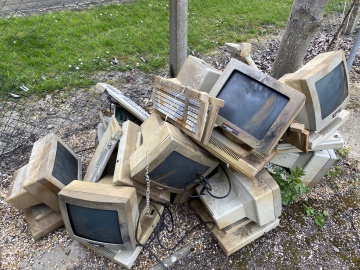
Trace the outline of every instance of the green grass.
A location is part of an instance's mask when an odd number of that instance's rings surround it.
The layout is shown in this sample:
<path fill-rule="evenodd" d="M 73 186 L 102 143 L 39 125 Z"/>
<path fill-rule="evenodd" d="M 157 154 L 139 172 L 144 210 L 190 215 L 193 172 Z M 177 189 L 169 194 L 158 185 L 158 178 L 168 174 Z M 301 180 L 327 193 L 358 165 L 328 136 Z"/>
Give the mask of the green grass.
<path fill-rule="evenodd" d="M 168 0 L 138 0 L 131 3 L 107 5 L 80 11 L 67 11 L 22 17 L 16 17 L 0 19 L 0 93 L 17 92 L 22 84 L 33 92 L 47 92 L 66 87 L 83 87 L 97 83 L 93 75 L 100 71 L 124 70 L 136 68 L 146 71 L 151 71 L 164 68 L 168 61 L 169 45 L 169 30 L 168 21 L 169 15 Z M 278 27 L 284 27 L 292 4 L 292 0 L 257 0 L 251 1 L 189 0 L 189 33 L 188 37 L 189 49 L 198 52 L 205 53 L 226 42 L 242 42 L 254 37 L 261 36 Z M 116 57 L 118 64 L 111 63 Z"/>

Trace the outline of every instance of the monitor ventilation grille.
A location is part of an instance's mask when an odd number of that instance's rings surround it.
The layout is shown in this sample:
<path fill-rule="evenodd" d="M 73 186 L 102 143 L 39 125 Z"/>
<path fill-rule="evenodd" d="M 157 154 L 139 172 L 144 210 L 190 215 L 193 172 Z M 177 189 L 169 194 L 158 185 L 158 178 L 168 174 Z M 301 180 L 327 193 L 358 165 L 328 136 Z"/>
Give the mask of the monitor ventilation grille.
<path fill-rule="evenodd" d="M 139 239 L 142 239 L 151 227 L 153 223 L 153 218 L 149 216 L 144 216 L 144 217 L 141 222 L 141 233 Z"/>
<path fill-rule="evenodd" d="M 253 153 L 255 156 L 264 160 L 266 157 L 267 159 L 267 156 L 255 151 Z"/>
<path fill-rule="evenodd" d="M 327 134 L 338 125 L 342 123 L 342 119 L 340 118 L 335 118 L 332 122 L 325 127 L 319 131 L 319 134 L 323 135 L 323 136 Z"/>
<path fill-rule="evenodd" d="M 116 253 L 109 249 L 101 247 L 95 247 L 93 248 L 97 249 L 108 256 L 114 258 L 116 254 Z"/>
<path fill-rule="evenodd" d="M 209 142 L 215 146 L 219 148 L 227 154 L 229 155 L 236 160 L 242 159 L 241 158 L 241 156 L 235 152 L 219 141 L 212 137 L 210 137 L 210 141 Z"/>

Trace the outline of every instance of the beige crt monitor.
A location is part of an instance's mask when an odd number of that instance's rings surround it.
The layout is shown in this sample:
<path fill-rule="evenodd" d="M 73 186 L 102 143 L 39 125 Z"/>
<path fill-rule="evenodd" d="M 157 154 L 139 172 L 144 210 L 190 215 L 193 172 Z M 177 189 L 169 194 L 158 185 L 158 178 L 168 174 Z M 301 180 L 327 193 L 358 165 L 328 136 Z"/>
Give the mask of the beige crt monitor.
<path fill-rule="evenodd" d="M 211 193 L 216 196 L 223 196 L 229 189 L 229 180 L 231 184 L 231 191 L 229 195 L 222 199 L 217 199 L 206 193 L 200 196 L 201 201 L 216 224 L 219 229 L 223 229 L 241 220 L 250 220 L 261 226 L 273 221 L 279 217 L 281 213 L 281 201 L 280 188 L 268 172 L 264 168 L 253 178 L 249 178 L 231 168 L 226 168 L 225 164 L 218 167 L 218 172 L 208 179 L 212 189 Z M 197 187 L 199 193 L 202 187 Z"/>
<path fill-rule="evenodd" d="M 33 147 L 24 181 L 23 182 L 23 188 L 35 197 L 55 211 L 60 212 L 60 209 L 57 194 L 61 189 L 74 180 L 82 180 L 82 165 L 80 160 L 77 156 L 59 137 L 54 134 L 50 134 L 36 141 Z"/>
<path fill-rule="evenodd" d="M 156 187 L 165 191 L 177 193 L 182 192 L 186 185 L 193 182 L 198 179 L 198 175 L 206 176 L 219 164 L 218 160 L 207 153 L 187 137 L 176 127 L 164 121 L 160 126 L 157 125 L 158 121 L 156 115 L 152 114 L 149 118 L 145 120 L 143 124 L 152 128 L 152 134 L 130 157 L 130 164 L 131 178 L 142 183 L 146 184 L 146 173 L 149 177 L 151 186 Z M 150 125 L 147 123 L 155 123 Z"/>
<path fill-rule="evenodd" d="M 239 250 L 243 247 L 257 239 L 265 234 L 279 225 L 279 220 L 278 218 L 262 226 L 260 226 L 254 222 L 249 220 L 243 222 L 241 221 L 235 223 L 223 229 L 221 229 L 216 226 L 213 229 L 213 220 L 210 215 L 208 215 L 206 210 L 199 199 L 191 202 L 190 204 L 192 208 L 200 217 L 206 224 L 217 241 L 217 243 L 224 252 L 226 256 L 228 256 Z"/>
<path fill-rule="evenodd" d="M 141 133 L 139 126 L 132 122 L 128 120 L 123 123 L 122 128 L 123 133 L 118 145 L 118 150 L 116 158 L 115 168 L 112 183 L 118 186 L 131 186 L 136 188 L 136 192 L 144 196 L 146 195 L 146 185 L 140 182 L 134 181 L 131 179 L 130 168 L 130 163 L 129 158 L 131 154 L 135 152 L 136 148 L 137 134 Z M 163 191 L 162 189 L 150 188 L 150 198 L 156 201 L 166 203 L 170 201 L 170 193 Z"/>
<path fill-rule="evenodd" d="M 254 149 L 258 152 L 264 155 L 270 154 L 300 110 L 305 102 L 305 96 L 301 93 L 256 69 L 253 68 L 235 59 L 232 59 L 213 87 L 209 94 L 225 101 L 225 105 L 220 109 L 217 117 L 216 124 L 221 128 L 225 135 L 236 142 L 244 144 Z"/>
<path fill-rule="evenodd" d="M 16 208 L 20 210 L 23 210 L 42 203 L 38 198 L 34 196 L 23 188 L 23 182 L 24 182 L 28 166 L 28 164 L 26 164 L 26 165 L 22 167 L 14 172 L 9 190 L 6 199 L 7 202 Z"/>
<path fill-rule="evenodd" d="M 59 201 L 64 222 L 69 235 L 73 239 L 78 241 L 83 244 L 113 249 L 133 250 L 136 245 L 135 232 L 136 220 L 139 216 L 137 197 L 135 188 L 131 187 L 118 187 L 108 184 L 80 181 L 74 181 L 59 192 Z"/>
<path fill-rule="evenodd" d="M 294 170 L 297 167 L 302 167 L 305 174 L 301 177 L 301 181 L 309 188 L 314 187 L 323 177 L 330 169 L 337 159 L 334 149 L 324 149 L 322 150 L 311 151 L 307 153 L 298 152 L 278 153 L 275 156 L 271 161 L 273 164 Z"/>
<path fill-rule="evenodd" d="M 112 249 L 85 244 L 86 246 L 116 263 L 128 269 L 130 269 L 144 247 L 138 246 L 133 250 Z M 149 238 L 152 233 L 156 227 L 160 219 L 160 217 L 155 210 L 154 206 L 158 209 L 160 214 L 163 214 L 164 207 L 162 204 L 154 203 L 154 201 L 150 207 L 150 215 L 145 215 L 141 212 L 139 224 L 140 228 L 138 235 L 138 239 L 141 245 L 145 245 Z M 139 207 L 139 212 L 146 206 L 146 201 L 143 197 L 140 202 Z"/>
<path fill-rule="evenodd" d="M 185 86 L 189 86 L 194 89 L 205 92 L 209 93 L 215 83 L 219 77 L 221 73 L 220 71 L 214 68 L 203 60 L 193 56 L 189 55 L 183 65 L 178 74 L 176 78 L 172 79 L 175 82 L 181 84 Z"/>
<path fill-rule="evenodd" d="M 297 121 L 305 125 L 305 128 L 311 131 L 309 138 L 309 149 L 314 148 L 342 125 L 349 117 L 349 112 L 344 109 L 349 100 L 350 88 L 348 71 L 344 52 L 340 50 L 320 54 L 314 58 L 294 73 L 284 75 L 280 80 L 302 93 L 306 96 L 306 101 L 305 105 L 296 117 Z"/>

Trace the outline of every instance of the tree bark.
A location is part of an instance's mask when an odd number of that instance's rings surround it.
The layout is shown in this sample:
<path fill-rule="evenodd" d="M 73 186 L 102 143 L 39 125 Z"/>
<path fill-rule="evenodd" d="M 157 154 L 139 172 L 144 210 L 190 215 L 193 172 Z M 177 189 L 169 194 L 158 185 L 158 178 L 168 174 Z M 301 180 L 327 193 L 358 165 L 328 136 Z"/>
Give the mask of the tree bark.
<path fill-rule="evenodd" d="M 353 8 L 350 15 L 349 20 L 347 23 L 347 26 L 345 30 L 345 34 L 348 35 L 349 35 L 354 31 L 357 24 L 360 18 L 360 0 L 354 0 L 353 3 Z"/>
<path fill-rule="evenodd" d="M 295 0 L 292 7 L 285 31 L 282 38 L 274 64 L 270 73 L 273 77 L 278 79 L 285 74 L 294 72 L 302 66 L 302 62 L 305 56 L 308 47 L 311 41 L 315 36 L 321 24 L 325 8 L 327 6 L 328 0 Z"/>

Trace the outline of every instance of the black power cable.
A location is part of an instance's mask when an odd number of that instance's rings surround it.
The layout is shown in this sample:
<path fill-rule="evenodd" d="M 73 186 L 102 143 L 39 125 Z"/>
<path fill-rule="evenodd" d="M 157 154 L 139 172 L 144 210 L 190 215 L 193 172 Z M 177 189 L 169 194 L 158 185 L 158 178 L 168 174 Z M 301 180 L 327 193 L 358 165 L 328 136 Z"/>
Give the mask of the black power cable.
<path fill-rule="evenodd" d="M 210 224 L 214 225 L 209 229 L 206 225 L 205 228 L 208 229 L 210 233 L 215 226 L 215 222 L 205 222 L 201 221 L 200 223 L 196 225 L 188 231 L 185 234 L 172 248 L 165 247 L 160 239 L 160 234 L 164 229 L 169 233 L 174 232 L 174 221 L 172 213 L 169 208 L 167 204 L 161 204 L 165 207 L 162 215 L 156 206 L 152 203 L 149 203 L 160 217 L 160 219 L 157 225 L 157 228 L 155 236 L 148 240 L 145 244 L 141 244 L 138 238 L 138 231 L 140 220 L 141 213 L 145 210 L 145 207 L 141 210 L 138 218 L 135 231 L 135 235 L 137 246 L 140 246 L 147 250 L 151 256 L 153 256 L 156 260 L 164 269 L 169 269 L 152 251 L 149 246 L 156 238 L 159 244 L 162 248 L 166 250 L 171 251 L 175 250 L 186 238 L 193 231 L 197 228 L 203 225 Z M 171 230 L 168 226 L 165 221 L 168 213 L 171 223 Z"/>
<path fill-rule="evenodd" d="M 211 185 L 208 180 L 208 178 L 197 174 L 198 179 L 193 182 L 187 183 L 184 188 L 184 191 L 186 195 L 192 198 L 198 198 L 201 196 L 208 194 L 212 197 L 218 199 L 223 199 L 227 197 L 230 193 L 232 189 L 230 179 L 225 169 L 220 165 L 219 167 L 222 169 L 226 176 L 228 181 L 229 189 L 227 193 L 225 195 L 221 196 L 217 196 L 211 193 L 212 189 Z M 193 186 L 194 184 L 200 186 L 202 186 L 202 188 L 198 195 L 192 195 L 188 193 L 188 188 L 191 184 Z M 206 190 L 206 194 L 205 192 Z"/>

